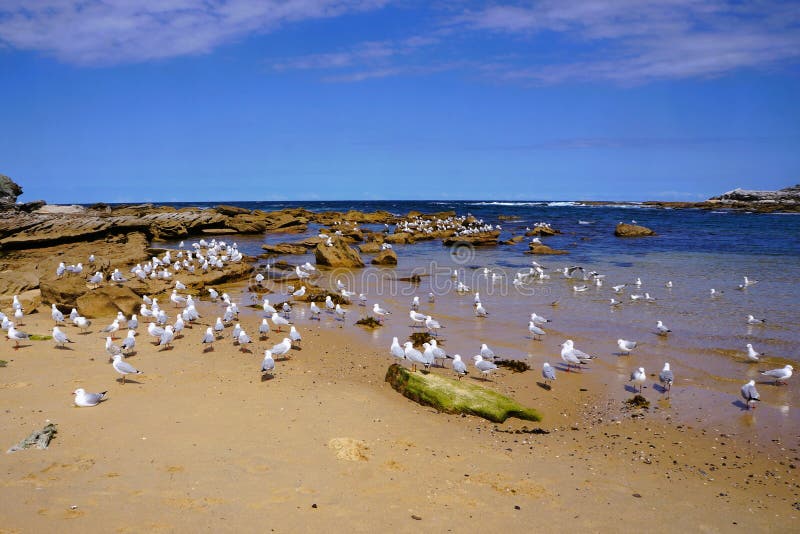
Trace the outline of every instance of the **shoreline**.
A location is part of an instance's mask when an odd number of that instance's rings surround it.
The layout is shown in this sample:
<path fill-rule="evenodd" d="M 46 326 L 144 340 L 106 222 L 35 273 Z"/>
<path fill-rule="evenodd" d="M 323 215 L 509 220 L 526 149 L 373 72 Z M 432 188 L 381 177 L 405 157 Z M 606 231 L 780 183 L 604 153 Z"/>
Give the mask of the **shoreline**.
<path fill-rule="evenodd" d="M 121 532 L 155 528 L 169 531 L 208 527 L 245 531 L 264 530 L 263 513 L 276 531 L 321 528 L 335 520 L 336 529 L 364 532 L 380 527 L 396 530 L 474 530 L 477 521 L 489 520 L 497 528 L 516 530 L 547 518 L 551 530 L 601 529 L 618 523 L 619 513 L 636 513 L 645 524 L 723 532 L 737 526 L 759 531 L 775 530 L 797 520 L 798 487 L 794 468 L 798 451 L 781 444 L 748 444 L 746 438 L 674 423 L 652 412 L 633 418 L 597 394 L 589 373 L 560 374 L 551 393 L 538 388 L 530 372 L 515 374 L 503 369 L 485 385 L 543 412 L 544 422 L 535 425 L 512 419 L 501 425 L 470 416 L 446 415 L 408 401 L 382 380 L 390 361 L 389 352 L 358 341 L 370 335 L 337 328 L 326 316 L 318 327 L 302 317 L 298 304 L 295 321 L 303 336 L 302 349 L 276 364 L 275 378 L 261 383 L 259 368 L 262 350 L 280 339 L 275 332 L 249 354 L 239 352 L 226 336 L 211 353 L 202 353 L 198 338 L 219 307 L 204 301 L 198 309 L 204 317 L 169 351 L 157 352 L 141 331 L 131 363 L 146 372 L 132 384 L 119 385 L 102 349 L 101 320 L 91 334 L 79 335 L 75 327 L 64 329 L 77 340 L 71 350 L 59 350 L 43 340 L 15 352 L 4 372 L 0 397 L 8 408 L 1 431 L 12 443 L 49 419 L 59 425 L 59 432 L 47 451 L 25 451 L 4 455 L 4 528 L 11 532 L 54 527 L 74 532 L 100 523 Z M 93 408 L 73 408 L 69 392 L 76 387 L 110 391 L 108 400 Z M 29 331 L 43 332 L 51 321 L 46 313 L 30 315 Z M 240 317 L 244 328 L 253 332 L 261 314 L 248 310 Z M 330 442 L 339 438 L 344 452 L 341 460 Z M 525 433 L 531 427 L 542 427 L 549 435 Z"/>

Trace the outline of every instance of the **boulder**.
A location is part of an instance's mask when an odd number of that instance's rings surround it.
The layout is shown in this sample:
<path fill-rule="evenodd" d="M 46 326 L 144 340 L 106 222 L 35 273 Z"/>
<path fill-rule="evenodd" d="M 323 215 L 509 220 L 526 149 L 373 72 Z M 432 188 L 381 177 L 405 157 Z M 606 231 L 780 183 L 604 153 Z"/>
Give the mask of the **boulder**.
<path fill-rule="evenodd" d="M 422 405 L 431 406 L 441 412 L 453 414 L 471 414 L 500 424 L 510 417 L 533 421 L 541 421 L 541 416 L 536 410 L 524 407 L 512 399 L 486 388 L 465 382 L 443 377 L 433 373 L 424 374 L 410 371 L 398 364 L 392 364 L 388 369 L 385 379 L 394 389 L 406 397 Z"/>
<path fill-rule="evenodd" d="M 332 267 L 363 267 L 364 263 L 358 253 L 354 248 L 350 247 L 342 240 L 334 237 L 332 246 L 328 246 L 324 243 L 319 243 L 315 250 L 315 256 L 317 265 Z"/>
<path fill-rule="evenodd" d="M 370 241 L 361 245 L 357 246 L 361 253 L 366 253 L 373 254 L 381 252 L 381 247 L 382 243 L 375 241 Z"/>
<path fill-rule="evenodd" d="M 214 207 L 214 210 L 223 215 L 231 217 L 242 214 L 250 214 L 250 210 L 244 208 L 228 205 L 218 205 Z"/>
<path fill-rule="evenodd" d="M 140 297 L 129 288 L 124 286 L 108 285 L 86 292 L 77 299 L 77 308 L 81 314 L 89 318 L 110 317 L 116 315 L 118 311 L 122 311 L 125 315 L 130 315 L 138 311 L 142 302 Z"/>
<path fill-rule="evenodd" d="M 559 255 L 568 254 L 568 251 L 561 250 L 552 248 L 546 245 L 539 244 L 535 244 L 531 243 L 530 248 L 526 253 L 530 254 L 543 255 Z"/>
<path fill-rule="evenodd" d="M 500 233 L 499 229 L 494 231 L 464 236 L 453 236 L 443 239 L 443 245 L 447 246 L 462 245 L 464 244 L 474 246 L 488 246 L 497 245 Z"/>
<path fill-rule="evenodd" d="M 377 265 L 397 265 L 398 261 L 397 255 L 393 249 L 387 249 L 382 251 L 376 256 L 372 259 L 371 263 Z"/>
<path fill-rule="evenodd" d="M 240 214 L 230 218 L 225 225 L 238 233 L 256 233 L 263 234 L 267 229 L 267 225 L 264 218 L 248 214 Z"/>
<path fill-rule="evenodd" d="M 308 247 L 295 243 L 278 243 L 276 244 L 263 244 L 261 248 L 271 254 L 290 255 L 300 255 L 308 253 Z"/>
<path fill-rule="evenodd" d="M 618 237 L 632 237 L 653 236 L 657 234 L 649 228 L 643 226 L 623 223 L 620 223 L 616 226 L 614 234 Z"/>
<path fill-rule="evenodd" d="M 26 271 L 16 270 L 9 270 L 0 272 L 0 295 L 14 295 L 29 290 L 39 288 L 39 277 L 35 270 L 31 269 Z"/>
<path fill-rule="evenodd" d="M 525 237 L 531 237 L 536 236 L 543 237 L 552 236 L 561 233 L 560 231 L 548 226 L 538 226 L 525 232 Z"/>
<path fill-rule="evenodd" d="M 54 303 L 60 306 L 71 307 L 77 307 L 77 301 L 79 297 L 86 293 L 89 289 L 85 280 L 82 276 L 63 276 L 62 278 L 40 279 L 40 287 L 42 300 L 44 304 L 49 305 Z"/>
<path fill-rule="evenodd" d="M 15 204 L 18 196 L 22 195 L 23 191 L 21 187 L 7 176 L 0 174 L 0 207 L 13 207 Z"/>

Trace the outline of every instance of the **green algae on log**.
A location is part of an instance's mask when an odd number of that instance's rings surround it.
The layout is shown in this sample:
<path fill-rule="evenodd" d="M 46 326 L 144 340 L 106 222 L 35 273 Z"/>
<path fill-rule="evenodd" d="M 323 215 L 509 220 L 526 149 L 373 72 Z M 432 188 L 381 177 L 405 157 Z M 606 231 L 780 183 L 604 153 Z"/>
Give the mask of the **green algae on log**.
<path fill-rule="evenodd" d="M 442 412 L 453 414 L 472 414 L 500 424 L 510 417 L 533 421 L 541 421 L 541 416 L 536 410 L 524 407 L 513 400 L 489 389 L 462 381 L 442 377 L 433 373 L 425 374 L 412 372 L 398 364 L 393 364 L 388 368 L 385 380 L 396 390 L 408 398 L 423 405 L 431 406 Z"/>

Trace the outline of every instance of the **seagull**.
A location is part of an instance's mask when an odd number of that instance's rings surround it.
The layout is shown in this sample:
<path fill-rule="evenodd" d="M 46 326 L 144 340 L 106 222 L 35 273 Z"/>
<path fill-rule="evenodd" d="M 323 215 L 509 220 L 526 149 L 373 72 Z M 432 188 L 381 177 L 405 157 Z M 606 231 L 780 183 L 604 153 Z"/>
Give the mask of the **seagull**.
<path fill-rule="evenodd" d="M 531 334 L 532 339 L 537 339 L 541 340 L 541 336 L 545 335 L 547 333 L 543 329 L 539 328 L 533 321 L 529 321 L 528 329 Z"/>
<path fill-rule="evenodd" d="M 177 294 L 177 289 L 173 289 L 170 299 L 174 304 L 176 307 L 185 305 L 186 301 L 186 297 Z"/>
<path fill-rule="evenodd" d="M 412 362 L 412 371 L 416 371 L 417 363 L 425 365 L 425 360 L 421 352 L 413 348 L 413 343 L 409 341 L 404 344 L 404 357 Z"/>
<path fill-rule="evenodd" d="M 300 343 L 302 340 L 301 334 L 297 331 L 294 325 L 293 324 L 290 328 L 289 337 L 293 343 Z"/>
<path fill-rule="evenodd" d="M 479 354 L 474 356 L 474 363 L 476 368 L 480 370 L 484 377 L 488 376 L 493 371 L 497 370 L 497 365 L 489 361 L 484 360 L 482 356 Z"/>
<path fill-rule="evenodd" d="M 24 341 L 29 339 L 29 335 L 21 331 L 16 330 L 13 322 L 10 321 L 8 331 L 6 337 L 11 340 L 15 341 L 15 349 L 19 349 L 19 341 Z"/>
<path fill-rule="evenodd" d="M 313 302 L 311 302 L 309 309 L 311 315 L 310 320 L 321 320 L 320 316 L 321 312 L 320 308 Z"/>
<path fill-rule="evenodd" d="M 51 316 L 53 320 L 56 324 L 60 324 L 64 322 L 64 316 L 62 312 L 57 308 L 55 303 L 52 304 L 51 312 Z"/>
<path fill-rule="evenodd" d="M 480 302 L 480 294 L 479 292 L 475 292 L 473 300 L 473 304 L 479 304 Z"/>
<path fill-rule="evenodd" d="M 755 380 L 751 380 L 741 387 L 741 395 L 746 402 L 749 409 L 755 409 L 755 402 L 760 401 L 760 396 L 755 387 Z"/>
<path fill-rule="evenodd" d="M 15 320 L 20 324 L 22 324 L 21 321 L 22 320 L 24 316 L 23 310 L 24 309 L 20 308 L 15 310 L 14 315 Z"/>
<path fill-rule="evenodd" d="M 622 285 L 612 286 L 613 291 L 617 293 L 621 292 L 626 286 L 628 284 L 620 284 Z"/>
<path fill-rule="evenodd" d="M 556 375 L 555 370 L 549 363 L 545 362 L 542 368 L 542 376 L 545 381 L 545 384 L 550 385 L 549 383 L 554 380 L 556 380 Z"/>
<path fill-rule="evenodd" d="M 224 330 L 224 324 L 221 318 L 217 316 L 216 321 L 214 326 L 214 330 L 216 334 L 216 335 L 221 337 L 222 333 Z"/>
<path fill-rule="evenodd" d="M 359 306 L 366 306 L 367 300 L 367 298 L 365 294 L 364 293 L 360 293 L 358 297 L 359 299 Z"/>
<path fill-rule="evenodd" d="M 334 310 L 335 306 L 330 295 L 326 295 L 325 302 L 325 306 L 327 310 L 332 311 Z"/>
<path fill-rule="evenodd" d="M 231 333 L 231 337 L 236 341 L 237 340 L 240 333 L 241 333 L 242 329 L 241 325 L 237 322 Z"/>
<path fill-rule="evenodd" d="M 423 350 L 422 354 L 423 354 L 424 365 L 426 369 L 435 364 L 435 356 L 431 346 L 429 343 L 425 342 L 423 345 Z"/>
<path fill-rule="evenodd" d="M 341 320 L 343 322 L 345 321 L 347 310 L 341 307 L 340 304 L 336 304 L 334 312 Z"/>
<path fill-rule="evenodd" d="M 663 324 L 661 320 L 658 320 L 657 323 L 656 327 L 657 333 L 658 335 L 665 336 L 672 331 Z"/>
<path fill-rule="evenodd" d="M 572 340 L 568 339 L 562 344 L 561 357 L 564 362 L 567 363 L 567 371 L 569 372 L 571 365 L 579 366 L 594 357 L 575 348 Z"/>
<path fill-rule="evenodd" d="M 724 293 L 722 291 L 718 291 L 713 288 L 711 288 L 709 293 L 712 298 L 722 294 Z"/>
<path fill-rule="evenodd" d="M 573 291 L 576 292 L 584 292 L 588 290 L 588 286 L 584 284 L 585 285 L 577 285 L 573 286 Z"/>
<path fill-rule="evenodd" d="M 631 373 L 629 382 L 630 381 L 634 382 L 634 390 L 637 383 L 639 386 L 639 393 L 643 392 L 642 391 L 642 387 L 647 378 L 647 376 L 643 367 L 641 367 L 635 371 Z"/>
<path fill-rule="evenodd" d="M 748 315 L 747 318 L 747 324 L 752 325 L 762 325 L 766 323 L 766 319 L 757 319 L 752 315 Z"/>
<path fill-rule="evenodd" d="M 397 337 L 393 337 L 392 343 L 390 347 L 390 352 L 393 357 L 400 359 L 405 359 L 405 353 L 403 349 L 399 344 Z"/>
<path fill-rule="evenodd" d="M 637 288 L 642 286 L 642 282 L 640 278 L 638 276 L 635 282 L 635 286 L 636 284 Z"/>
<path fill-rule="evenodd" d="M 132 330 L 128 330 L 127 336 L 123 341 L 121 345 L 121 350 L 124 352 L 128 352 L 132 350 L 135 346 L 135 332 Z"/>
<path fill-rule="evenodd" d="M 291 340 L 288 338 L 284 338 L 281 342 L 275 345 L 271 348 L 271 353 L 275 356 L 280 356 L 288 354 L 291 348 Z"/>
<path fill-rule="evenodd" d="M 261 373 L 268 373 L 274 370 L 275 366 L 275 362 L 273 358 L 273 355 L 271 351 L 267 349 L 264 354 L 264 358 L 262 362 L 261 369 Z"/>
<path fill-rule="evenodd" d="M 374 303 L 373 308 L 373 313 L 377 316 L 378 316 L 380 322 L 382 322 L 384 316 L 389 314 L 392 313 L 385 309 L 380 307 L 378 303 Z"/>
<path fill-rule="evenodd" d="M 277 328 L 278 333 L 281 331 L 281 327 L 289 324 L 289 321 L 283 317 L 282 317 L 276 312 L 272 314 L 271 319 L 273 323 Z"/>
<path fill-rule="evenodd" d="M 426 322 L 428 316 L 424 315 L 413 310 L 409 310 L 409 316 L 412 322 L 412 328 L 418 326 L 422 326 L 422 324 Z"/>
<path fill-rule="evenodd" d="M 21 310 L 22 306 L 19 300 L 18 295 L 13 295 L 12 309 L 17 310 Z"/>
<path fill-rule="evenodd" d="M 435 320 L 429 315 L 425 319 L 425 325 L 428 331 L 434 335 L 438 335 L 437 331 L 442 328 L 439 322 Z"/>
<path fill-rule="evenodd" d="M 68 338 L 64 332 L 62 332 L 57 326 L 53 328 L 52 333 L 53 340 L 55 341 L 57 346 L 62 347 L 67 343 L 73 343 Z"/>
<path fill-rule="evenodd" d="M 748 354 L 747 353 L 748 360 L 753 361 L 759 361 L 760 357 L 765 355 L 762 353 L 757 352 L 749 342 L 746 346 Z"/>
<path fill-rule="evenodd" d="M 480 350 L 480 354 L 483 359 L 488 360 L 492 360 L 492 362 L 495 358 L 495 354 L 485 343 L 481 345 Z"/>
<path fill-rule="evenodd" d="M 138 370 L 123 360 L 123 356 L 120 354 L 116 354 L 113 359 L 113 367 L 118 373 L 122 375 L 122 383 L 124 384 L 126 381 L 126 375 L 131 374 L 143 374 L 143 372 Z"/>
<path fill-rule="evenodd" d="M 671 389 L 671 386 L 674 381 L 674 377 L 673 373 L 670 368 L 670 364 L 666 361 L 662 370 L 659 375 L 659 379 L 662 384 L 665 388 L 668 393 Z"/>
<path fill-rule="evenodd" d="M 411 306 L 410 306 L 412 310 L 418 310 L 420 305 L 419 297 L 418 296 L 414 296 L 412 300 Z"/>
<path fill-rule="evenodd" d="M 744 280 L 743 287 L 745 287 L 745 288 L 755 284 L 758 283 L 758 280 L 751 280 L 746 276 L 744 276 L 743 279 Z"/>
<path fill-rule="evenodd" d="M 543 317 L 534 312 L 532 312 L 529 320 L 537 324 L 541 324 L 551 322 L 550 320 Z"/>
<path fill-rule="evenodd" d="M 306 286 L 302 285 L 300 289 L 293 292 L 292 295 L 294 297 L 299 298 L 304 296 L 306 292 Z"/>
<path fill-rule="evenodd" d="M 99 393 L 90 393 L 81 388 L 77 388 L 72 394 L 75 395 L 74 402 L 77 407 L 92 407 L 97 405 L 104 400 L 107 393 L 107 390 Z"/>
<path fill-rule="evenodd" d="M 669 289 L 671 289 L 673 287 L 673 283 L 672 281 L 668 281 L 665 283 L 665 287 Z"/>
<path fill-rule="evenodd" d="M 114 344 L 111 337 L 107 335 L 105 345 L 105 349 L 108 354 L 112 358 L 116 355 L 122 353 L 120 347 Z"/>
<path fill-rule="evenodd" d="M 266 318 L 262 318 L 262 321 L 258 328 L 260 338 L 265 339 L 268 335 L 270 331 L 270 328 Z"/>
<path fill-rule="evenodd" d="M 785 367 L 762 372 L 761 374 L 775 379 L 775 384 L 780 385 L 781 383 L 786 384 L 786 381 L 791 377 L 793 373 L 793 369 L 792 365 L 786 365 Z"/>
<path fill-rule="evenodd" d="M 617 344 L 620 350 L 621 354 L 628 355 L 632 350 L 636 348 L 638 342 L 621 339 L 617 339 Z"/>
<path fill-rule="evenodd" d="M 487 311 L 480 302 L 479 302 L 475 304 L 475 315 L 478 317 L 484 317 L 488 316 L 488 312 Z"/>
<path fill-rule="evenodd" d="M 246 345 L 251 343 L 252 342 L 250 338 L 246 333 L 243 329 L 238 336 L 238 341 L 240 348 L 240 352 L 244 352 L 248 349 L 246 349 Z"/>
<path fill-rule="evenodd" d="M 453 355 L 453 370 L 457 375 L 459 380 L 465 375 L 467 374 L 467 366 L 462 360 L 460 354 Z"/>
<path fill-rule="evenodd" d="M 219 297 L 219 296 L 218 292 L 214 289 L 212 288 L 208 288 L 209 297 L 212 302 L 216 302 L 216 301 Z"/>
<path fill-rule="evenodd" d="M 155 325 L 155 323 L 149 323 L 148 326 L 148 334 L 153 337 L 161 339 L 160 338 L 162 334 L 163 334 L 165 330 Z"/>
<path fill-rule="evenodd" d="M 174 333 L 172 325 L 167 325 L 164 330 L 160 337 L 159 341 L 158 346 L 163 346 L 166 348 L 172 348 L 171 344 L 174 338 Z"/>
<path fill-rule="evenodd" d="M 73 321 L 75 325 L 79 327 L 81 331 L 85 331 L 87 329 L 91 326 L 92 322 L 86 318 L 82 316 L 77 316 Z"/>
<path fill-rule="evenodd" d="M 610 303 L 609 301 L 610 306 L 617 306 L 621 305 L 621 301 L 619 301 L 613 298 L 610 298 Z"/>

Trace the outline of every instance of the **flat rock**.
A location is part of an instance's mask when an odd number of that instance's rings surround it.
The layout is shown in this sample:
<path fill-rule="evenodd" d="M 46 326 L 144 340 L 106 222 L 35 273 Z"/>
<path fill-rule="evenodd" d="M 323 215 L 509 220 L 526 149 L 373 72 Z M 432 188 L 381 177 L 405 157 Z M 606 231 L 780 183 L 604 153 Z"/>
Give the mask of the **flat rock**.
<path fill-rule="evenodd" d="M 371 263 L 377 265 L 397 265 L 398 259 L 396 252 L 392 249 L 387 249 L 382 251 L 376 256 L 372 259 Z"/>
<path fill-rule="evenodd" d="M 634 237 L 653 236 L 657 234 L 649 228 L 639 225 L 620 223 L 615 227 L 615 236 L 620 237 Z"/>
<path fill-rule="evenodd" d="M 299 255 L 306 254 L 310 247 L 295 243 L 278 243 L 276 244 L 263 244 L 261 248 L 271 254 L 290 255 Z"/>
<path fill-rule="evenodd" d="M 468 244 L 474 246 L 488 246 L 497 245 L 500 233 L 499 229 L 494 231 L 464 236 L 453 236 L 443 239 L 443 245 L 450 246 L 461 244 Z"/>
<path fill-rule="evenodd" d="M 366 243 L 362 244 L 357 247 L 361 253 L 366 253 L 373 254 L 381 252 L 381 247 L 382 243 L 377 241 L 369 241 Z"/>
<path fill-rule="evenodd" d="M 559 255 L 568 254 L 568 251 L 561 250 L 552 248 L 546 245 L 532 243 L 529 250 L 525 252 L 529 254 L 544 255 Z"/>

